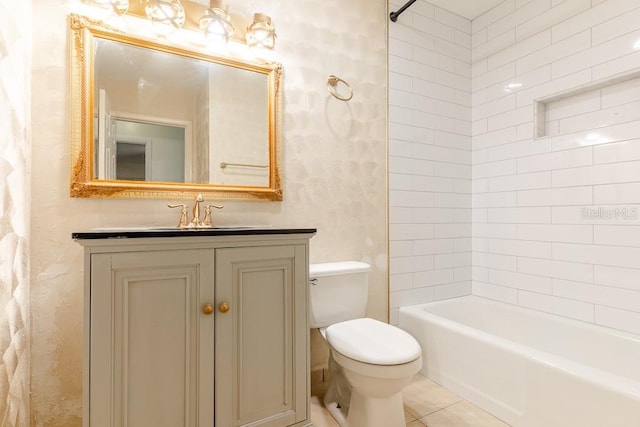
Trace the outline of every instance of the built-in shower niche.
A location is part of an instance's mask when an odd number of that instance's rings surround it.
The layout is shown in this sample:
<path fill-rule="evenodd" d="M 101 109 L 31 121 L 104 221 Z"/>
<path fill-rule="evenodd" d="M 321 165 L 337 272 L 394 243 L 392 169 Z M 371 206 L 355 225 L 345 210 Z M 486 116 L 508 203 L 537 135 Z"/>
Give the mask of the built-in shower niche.
<path fill-rule="evenodd" d="M 534 139 L 571 134 L 596 129 L 640 119 L 640 68 L 631 72 L 600 80 L 551 95 L 534 101 Z"/>

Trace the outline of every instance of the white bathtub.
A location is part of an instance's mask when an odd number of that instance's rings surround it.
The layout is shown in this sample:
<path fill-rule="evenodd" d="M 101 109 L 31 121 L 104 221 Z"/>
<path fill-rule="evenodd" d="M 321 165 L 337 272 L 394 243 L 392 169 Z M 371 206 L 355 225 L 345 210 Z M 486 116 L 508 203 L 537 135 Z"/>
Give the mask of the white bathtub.
<path fill-rule="evenodd" d="M 421 344 L 423 351 L 423 374 L 438 383 L 512 425 L 522 427 L 640 427 L 640 336 L 635 335 L 472 296 L 467 296 L 449 300 L 400 308 L 399 326 L 413 335 Z"/>

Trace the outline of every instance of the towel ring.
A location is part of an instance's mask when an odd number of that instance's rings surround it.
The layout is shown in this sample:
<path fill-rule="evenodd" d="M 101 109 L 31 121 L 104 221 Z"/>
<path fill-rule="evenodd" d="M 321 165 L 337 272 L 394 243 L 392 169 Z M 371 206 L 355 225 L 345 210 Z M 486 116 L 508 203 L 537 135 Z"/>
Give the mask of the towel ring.
<path fill-rule="evenodd" d="M 352 99 L 353 95 L 353 91 L 350 85 L 344 80 L 334 75 L 330 75 L 327 82 L 327 88 L 330 94 L 336 98 L 342 101 L 348 101 Z M 339 95 L 337 91 L 337 85 L 341 82 L 349 91 L 349 95 L 345 96 Z"/>

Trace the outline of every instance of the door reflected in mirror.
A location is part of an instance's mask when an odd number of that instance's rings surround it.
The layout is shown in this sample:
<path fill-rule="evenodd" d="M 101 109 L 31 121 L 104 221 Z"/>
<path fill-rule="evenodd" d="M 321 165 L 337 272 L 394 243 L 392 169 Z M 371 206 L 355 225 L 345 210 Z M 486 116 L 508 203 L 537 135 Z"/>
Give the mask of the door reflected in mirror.
<path fill-rule="evenodd" d="M 273 63 L 253 63 L 216 57 L 203 53 L 122 34 L 82 17 L 71 15 L 71 29 L 77 32 L 72 57 L 72 96 L 79 105 L 80 114 L 74 117 L 74 133 L 81 140 L 73 143 L 75 164 L 72 179 L 72 195 L 80 197 L 156 197 L 156 192 L 217 192 L 225 196 L 281 200 L 280 177 L 276 159 L 279 118 L 278 98 L 281 65 Z"/>
<path fill-rule="evenodd" d="M 118 119 L 116 123 L 115 140 L 116 145 L 115 168 L 115 177 L 109 179 L 141 181 L 156 181 L 184 183 L 191 179 L 185 172 L 190 159 L 184 154 L 189 152 L 185 147 L 185 127 L 130 121 Z"/>
<path fill-rule="evenodd" d="M 146 181 L 150 180 L 150 172 L 146 162 L 149 157 L 148 148 L 146 144 L 132 143 L 117 141 L 116 172 L 116 179 L 139 181 Z"/>

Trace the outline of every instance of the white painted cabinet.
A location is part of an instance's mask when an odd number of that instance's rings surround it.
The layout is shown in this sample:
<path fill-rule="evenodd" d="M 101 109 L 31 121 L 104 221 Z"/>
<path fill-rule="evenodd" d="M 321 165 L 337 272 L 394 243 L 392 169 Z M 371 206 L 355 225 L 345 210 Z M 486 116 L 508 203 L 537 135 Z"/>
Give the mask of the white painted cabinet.
<path fill-rule="evenodd" d="M 307 317 L 308 233 L 260 236 L 210 236 L 110 239 L 76 239 L 85 246 L 86 288 L 86 334 L 88 356 L 85 365 L 85 427 L 227 427 L 246 426 L 259 427 L 311 426 L 309 415 L 309 330 Z"/>

